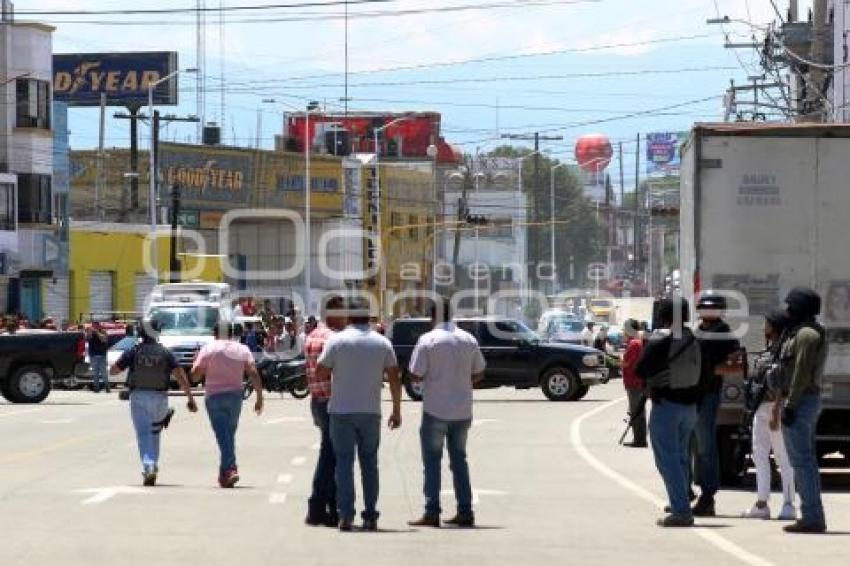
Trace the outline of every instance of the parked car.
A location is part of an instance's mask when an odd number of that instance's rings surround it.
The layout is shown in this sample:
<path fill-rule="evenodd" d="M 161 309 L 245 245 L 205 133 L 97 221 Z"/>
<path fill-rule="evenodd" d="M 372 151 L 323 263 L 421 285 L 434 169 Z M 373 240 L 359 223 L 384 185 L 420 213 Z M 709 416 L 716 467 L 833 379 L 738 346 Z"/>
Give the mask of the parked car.
<path fill-rule="evenodd" d="M 569 315 L 564 316 L 550 318 L 544 329 L 538 331 L 542 341 L 547 342 L 553 342 L 571 344 L 581 344 L 581 333 L 587 325 L 584 321 Z"/>
<path fill-rule="evenodd" d="M 593 316 L 600 320 L 605 321 L 609 320 L 609 319 L 614 312 L 614 301 L 609 298 L 592 298 L 589 302 L 589 309 Z"/>
<path fill-rule="evenodd" d="M 477 388 L 493 388 L 505 386 L 526 389 L 540 387 L 548 399 L 555 401 L 574 401 L 584 397 L 591 386 L 608 382 L 608 372 L 604 367 L 604 359 L 601 352 L 584 346 L 569 344 L 543 343 L 537 335 L 521 322 L 507 318 L 464 318 L 455 321 L 459 327 L 471 333 L 478 341 L 487 364 L 483 380 Z M 412 352 L 419 337 L 431 329 L 430 319 L 397 319 L 389 329 L 389 337 L 393 344 L 402 371 L 404 388 L 412 400 L 420 400 L 422 395 L 421 385 L 411 380 L 407 370 Z"/>
<path fill-rule="evenodd" d="M 54 382 L 60 382 L 71 378 L 85 367 L 85 341 L 83 333 L 32 330 L 0 335 L 0 395 L 14 403 L 39 403 L 47 397 Z"/>

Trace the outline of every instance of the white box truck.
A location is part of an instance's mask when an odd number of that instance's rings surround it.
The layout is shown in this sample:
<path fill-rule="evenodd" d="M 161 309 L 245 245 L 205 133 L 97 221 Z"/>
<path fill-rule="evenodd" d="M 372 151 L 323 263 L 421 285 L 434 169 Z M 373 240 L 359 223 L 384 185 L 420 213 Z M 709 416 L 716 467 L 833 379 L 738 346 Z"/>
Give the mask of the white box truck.
<path fill-rule="evenodd" d="M 850 126 L 837 125 L 736 123 L 732 124 L 697 124 L 682 149 L 680 240 L 681 282 L 683 297 L 693 298 L 697 292 L 712 289 L 736 291 L 746 298 L 749 315 L 731 317 L 733 326 L 746 325 L 742 342 L 750 353 L 764 350 L 763 313 L 779 306 L 790 288 L 801 285 L 815 288 L 824 298 L 821 320 L 828 330 L 829 354 L 823 389 L 824 408 L 817 435 L 819 457 L 837 451 L 850 458 L 850 247 Z M 750 446 L 745 427 L 741 427 L 743 411 L 742 379 L 726 378 L 718 429 L 722 476 L 727 483 L 734 483 L 744 473 Z"/>

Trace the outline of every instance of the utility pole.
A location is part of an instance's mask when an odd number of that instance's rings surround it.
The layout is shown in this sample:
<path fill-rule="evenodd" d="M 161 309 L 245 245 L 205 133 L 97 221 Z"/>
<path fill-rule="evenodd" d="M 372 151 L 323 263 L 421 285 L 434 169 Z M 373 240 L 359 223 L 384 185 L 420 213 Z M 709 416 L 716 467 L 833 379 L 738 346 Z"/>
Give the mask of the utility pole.
<path fill-rule="evenodd" d="M 179 184 L 173 184 L 171 191 L 172 202 L 171 219 L 170 256 L 169 266 L 170 278 L 170 282 L 177 283 L 181 281 L 181 266 L 177 256 L 177 243 L 179 220 L 181 201 L 181 192 Z"/>
<path fill-rule="evenodd" d="M 528 273 L 528 282 L 535 281 L 535 289 L 540 290 L 540 281 L 535 278 L 537 271 L 531 267 L 536 265 L 542 259 L 541 246 L 541 231 L 539 227 L 542 219 L 543 195 L 539 172 L 540 166 L 540 141 L 562 141 L 564 136 L 550 136 L 542 135 L 537 131 L 532 134 L 503 134 L 500 138 L 515 140 L 534 140 L 534 174 L 533 191 L 531 204 L 533 229 L 527 229 L 527 245 L 529 266 Z"/>
<path fill-rule="evenodd" d="M 100 111 L 97 165 L 97 173 L 93 203 L 94 213 L 95 220 L 101 220 L 100 207 L 100 199 L 103 193 L 104 185 L 104 155 L 105 133 L 106 110 L 107 98 L 106 93 L 102 93 L 100 99 Z"/>
<path fill-rule="evenodd" d="M 622 212 L 625 206 L 624 196 L 625 192 L 624 187 L 624 175 L 623 152 L 623 146 L 622 142 L 618 142 L 619 177 L 620 193 L 620 211 Z M 623 219 L 624 234 L 627 226 L 621 214 L 621 219 Z M 615 243 L 617 239 L 617 232 L 615 232 Z"/>
<path fill-rule="evenodd" d="M 824 64 L 826 60 L 825 54 L 827 29 L 827 0 L 813 0 L 813 39 L 811 51 L 811 58 L 814 63 Z M 812 111 L 812 121 L 822 123 L 828 121 L 828 108 L 825 100 L 827 75 L 824 69 L 811 65 L 810 74 L 810 93 L 809 98 Z"/>
<path fill-rule="evenodd" d="M 633 250 L 634 258 L 635 276 L 637 276 L 637 268 L 639 261 L 639 200 L 640 172 L 640 134 L 638 133 L 636 137 L 635 162 L 635 171 L 634 212 L 634 221 L 633 225 L 634 231 L 633 238 L 634 252 Z"/>

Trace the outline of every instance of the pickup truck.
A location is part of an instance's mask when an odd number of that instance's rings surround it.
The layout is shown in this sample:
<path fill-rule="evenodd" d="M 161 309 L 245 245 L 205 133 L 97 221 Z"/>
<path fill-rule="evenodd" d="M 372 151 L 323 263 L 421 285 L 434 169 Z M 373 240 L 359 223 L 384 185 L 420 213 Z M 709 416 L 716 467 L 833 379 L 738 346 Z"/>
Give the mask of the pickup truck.
<path fill-rule="evenodd" d="M 507 318 L 469 318 L 455 320 L 456 324 L 476 337 L 486 361 L 485 378 L 476 388 L 493 388 L 507 386 L 522 389 L 540 387 L 547 398 L 553 401 L 574 401 L 582 399 L 592 385 L 602 384 L 608 382 L 608 372 L 604 367 L 603 354 L 595 349 L 578 345 L 542 343 L 537 335 L 521 322 Z M 403 376 L 403 383 L 408 396 L 415 401 L 421 400 L 421 385 L 411 380 L 407 369 L 415 344 L 420 336 L 431 329 L 431 320 L 422 318 L 398 319 L 389 328 L 388 336 L 393 344 Z"/>
<path fill-rule="evenodd" d="M 9 401 L 15 403 L 39 403 L 47 397 L 51 389 L 52 382 L 70 379 L 84 366 L 85 352 L 84 334 L 77 332 L 34 331 L 20 331 L 14 334 L 0 335 L 0 394 Z"/>

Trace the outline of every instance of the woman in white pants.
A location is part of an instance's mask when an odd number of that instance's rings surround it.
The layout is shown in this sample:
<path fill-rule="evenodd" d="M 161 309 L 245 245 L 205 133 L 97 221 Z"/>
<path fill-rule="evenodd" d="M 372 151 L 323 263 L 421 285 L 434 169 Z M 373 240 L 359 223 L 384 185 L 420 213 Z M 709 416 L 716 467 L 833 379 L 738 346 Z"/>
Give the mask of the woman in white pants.
<path fill-rule="evenodd" d="M 783 400 L 781 392 L 771 389 L 768 377 L 771 368 L 778 360 L 778 351 L 781 345 L 780 337 L 787 323 L 784 312 L 774 311 L 766 315 L 765 332 L 768 348 L 758 361 L 752 389 L 758 407 L 755 409 L 752 430 L 752 458 L 756 467 L 757 501 L 744 515 L 750 518 L 771 519 L 769 500 L 771 492 L 771 473 L 770 454 L 772 449 L 780 471 L 783 496 L 783 505 L 777 519 L 782 520 L 796 520 L 796 510 L 793 503 L 794 491 L 794 473 L 787 454 L 783 437 L 780 418 Z"/>

